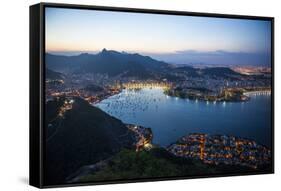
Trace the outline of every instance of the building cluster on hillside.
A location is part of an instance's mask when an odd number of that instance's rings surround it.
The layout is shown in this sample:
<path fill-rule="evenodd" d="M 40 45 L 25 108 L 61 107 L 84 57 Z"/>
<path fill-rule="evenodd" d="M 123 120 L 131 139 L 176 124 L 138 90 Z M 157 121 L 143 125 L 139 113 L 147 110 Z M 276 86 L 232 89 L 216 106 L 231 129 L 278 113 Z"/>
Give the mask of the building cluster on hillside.
<path fill-rule="evenodd" d="M 267 75 L 225 75 L 222 73 L 219 75 L 189 75 L 182 72 L 184 71 L 178 71 L 174 73 L 178 76 L 181 76 L 182 79 L 174 81 L 172 87 L 166 93 L 167 95 L 172 96 L 197 100 L 208 101 L 227 101 L 233 102 L 240 101 L 246 101 L 250 99 L 244 94 L 243 95 L 244 91 L 239 91 L 242 89 L 246 91 L 249 89 L 256 89 L 255 92 L 259 89 L 270 91 L 271 89 L 271 78 Z"/>
<path fill-rule="evenodd" d="M 136 141 L 135 142 L 136 150 L 137 152 L 144 149 L 146 150 L 150 150 L 153 146 L 152 144 L 152 140 L 153 136 L 152 131 L 150 128 L 143 127 L 141 126 L 128 124 L 127 126 L 128 128 L 129 129 L 135 133 L 135 137 Z"/>
<path fill-rule="evenodd" d="M 179 78 L 168 79 L 163 77 L 159 77 L 145 80 L 135 78 L 118 76 L 109 76 L 106 74 L 69 74 L 62 79 L 46 79 L 46 101 L 58 96 L 77 96 L 82 98 L 91 103 L 97 103 L 106 98 L 112 95 L 118 94 L 123 89 L 159 88 L 164 89 L 167 95 L 194 100 L 210 102 L 228 102 L 245 101 L 250 100 L 248 96 L 243 94 L 246 91 L 260 91 L 260 89 L 270 91 L 271 79 L 263 76 L 258 77 L 254 75 L 249 75 L 227 76 L 221 75 L 217 76 L 203 75 L 195 75 L 195 76 L 184 73 L 171 70 L 170 76 L 171 75 Z M 96 86 L 101 88 L 90 91 L 87 86 Z"/>
<path fill-rule="evenodd" d="M 51 84 L 47 82 L 46 85 L 47 85 L 46 90 L 46 101 L 51 100 L 54 98 L 59 97 L 79 97 L 87 101 L 92 104 L 98 103 L 102 100 L 107 98 L 113 95 L 120 93 L 120 89 L 110 87 L 106 87 L 100 90 L 96 91 L 86 90 L 82 88 L 79 88 L 69 87 L 64 84 Z"/>
<path fill-rule="evenodd" d="M 200 88 L 212 91 L 207 92 L 211 94 L 214 93 L 219 94 L 223 89 L 230 88 L 235 88 L 256 87 L 270 87 L 271 85 L 271 78 L 266 75 L 261 76 L 257 77 L 256 75 L 251 75 L 233 76 L 229 75 L 221 76 L 211 76 L 207 75 L 197 76 L 188 75 L 184 74 L 186 75 L 181 75 L 184 80 L 178 80 L 173 83 L 184 89 L 187 88 L 187 89 L 194 88 Z"/>
<path fill-rule="evenodd" d="M 66 111 L 71 110 L 73 105 L 74 101 L 73 99 L 65 99 L 65 100 L 63 104 L 59 109 L 58 115 L 59 117 L 63 117 Z"/>
<path fill-rule="evenodd" d="M 213 135 L 201 134 L 198 133 L 194 134 L 190 134 L 181 138 L 178 142 L 171 145 L 166 149 L 176 156 L 194 159 L 200 159 L 205 163 L 219 165 L 219 164 L 234 165 L 238 165 L 250 167 L 256 169 L 261 166 L 265 165 L 270 164 L 271 158 L 271 153 L 270 149 L 256 143 L 255 141 L 236 137 L 232 136 L 220 135 Z"/>

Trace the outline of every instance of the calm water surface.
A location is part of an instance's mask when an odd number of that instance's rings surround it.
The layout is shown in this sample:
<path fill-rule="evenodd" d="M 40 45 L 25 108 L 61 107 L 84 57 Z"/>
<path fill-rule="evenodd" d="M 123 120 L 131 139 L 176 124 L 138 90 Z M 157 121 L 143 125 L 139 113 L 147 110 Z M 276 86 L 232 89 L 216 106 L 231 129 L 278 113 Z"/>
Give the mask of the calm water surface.
<path fill-rule="evenodd" d="M 153 143 L 158 144 L 162 146 L 166 146 L 174 142 L 181 137 L 189 133 L 198 133 L 219 134 L 232 135 L 252 139 L 271 148 L 271 96 L 267 95 L 251 96 L 251 100 L 247 102 L 229 103 L 218 103 L 199 101 L 198 102 L 186 99 L 175 98 L 164 95 L 162 89 L 144 89 L 137 91 L 125 90 L 95 105 L 111 115 L 121 120 L 125 123 L 136 124 L 152 128 L 153 134 Z"/>

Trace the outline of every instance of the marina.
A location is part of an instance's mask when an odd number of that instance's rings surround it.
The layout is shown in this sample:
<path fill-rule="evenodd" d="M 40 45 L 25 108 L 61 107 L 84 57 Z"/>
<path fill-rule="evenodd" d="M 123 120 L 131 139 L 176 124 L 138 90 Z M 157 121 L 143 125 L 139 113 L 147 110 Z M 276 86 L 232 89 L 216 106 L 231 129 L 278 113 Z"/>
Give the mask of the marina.
<path fill-rule="evenodd" d="M 189 133 L 198 133 L 219 134 L 232 135 L 256 140 L 259 143 L 270 147 L 271 127 L 270 121 L 271 115 L 270 110 L 271 98 L 270 94 L 264 94 L 256 96 L 251 93 L 249 102 L 212 102 L 193 100 L 183 99 L 164 95 L 162 88 L 145 88 L 140 90 L 124 90 L 120 93 L 103 100 L 95 105 L 107 113 L 121 120 L 125 123 L 139 125 L 151 128 L 153 132 L 153 143 L 158 144 L 162 146 L 166 146 L 175 141 L 179 138 Z"/>

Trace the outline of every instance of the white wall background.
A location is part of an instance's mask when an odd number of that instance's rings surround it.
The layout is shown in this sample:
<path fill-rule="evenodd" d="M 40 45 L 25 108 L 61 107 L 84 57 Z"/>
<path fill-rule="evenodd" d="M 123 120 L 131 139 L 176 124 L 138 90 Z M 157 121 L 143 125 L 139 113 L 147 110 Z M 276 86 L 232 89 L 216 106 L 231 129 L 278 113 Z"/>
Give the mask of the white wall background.
<path fill-rule="evenodd" d="M 2 0 L 0 7 L 0 116 L 0 190 L 9 191 L 37 190 L 28 185 L 28 128 L 29 86 L 28 82 L 29 70 L 29 5 L 40 2 L 36 0 Z M 280 187 L 281 173 L 280 165 L 281 157 L 280 153 L 281 135 L 280 104 L 281 91 L 280 87 L 281 79 L 280 47 L 281 21 L 280 1 L 276 0 L 215 0 L 209 1 L 205 0 L 60 0 L 55 2 L 65 3 L 128 7 L 186 11 L 201 12 L 271 16 L 275 17 L 275 81 L 276 98 L 275 103 L 276 123 L 275 121 L 276 151 L 276 173 L 273 175 L 263 175 L 236 177 L 216 178 L 157 182 L 94 186 L 89 186 L 59 189 L 53 190 L 61 190 L 84 191 L 93 189 L 102 191 L 119 190 L 175 190 L 179 189 L 184 190 L 230 190 L 276 190 L 276 187 Z"/>

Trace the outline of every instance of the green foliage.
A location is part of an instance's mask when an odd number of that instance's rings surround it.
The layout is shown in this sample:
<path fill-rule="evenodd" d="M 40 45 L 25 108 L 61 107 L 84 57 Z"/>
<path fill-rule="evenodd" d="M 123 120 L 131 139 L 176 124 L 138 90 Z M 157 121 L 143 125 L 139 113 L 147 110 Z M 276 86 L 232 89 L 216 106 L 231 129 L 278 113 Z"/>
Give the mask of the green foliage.
<path fill-rule="evenodd" d="M 78 181 L 86 182 L 93 181 L 112 180 L 129 179 L 150 178 L 171 177 L 175 176 L 198 175 L 205 173 L 211 173 L 215 172 L 214 169 L 200 162 L 196 162 L 180 158 L 175 157 L 171 155 L 161 148 L 157 148 L 150 151 L 145 151 L 135 152 L 134 150 L 130 150 L 124 149 L 115 156 L 110 160 L 105 168 L 92 174 L 83 177 Z"/>

